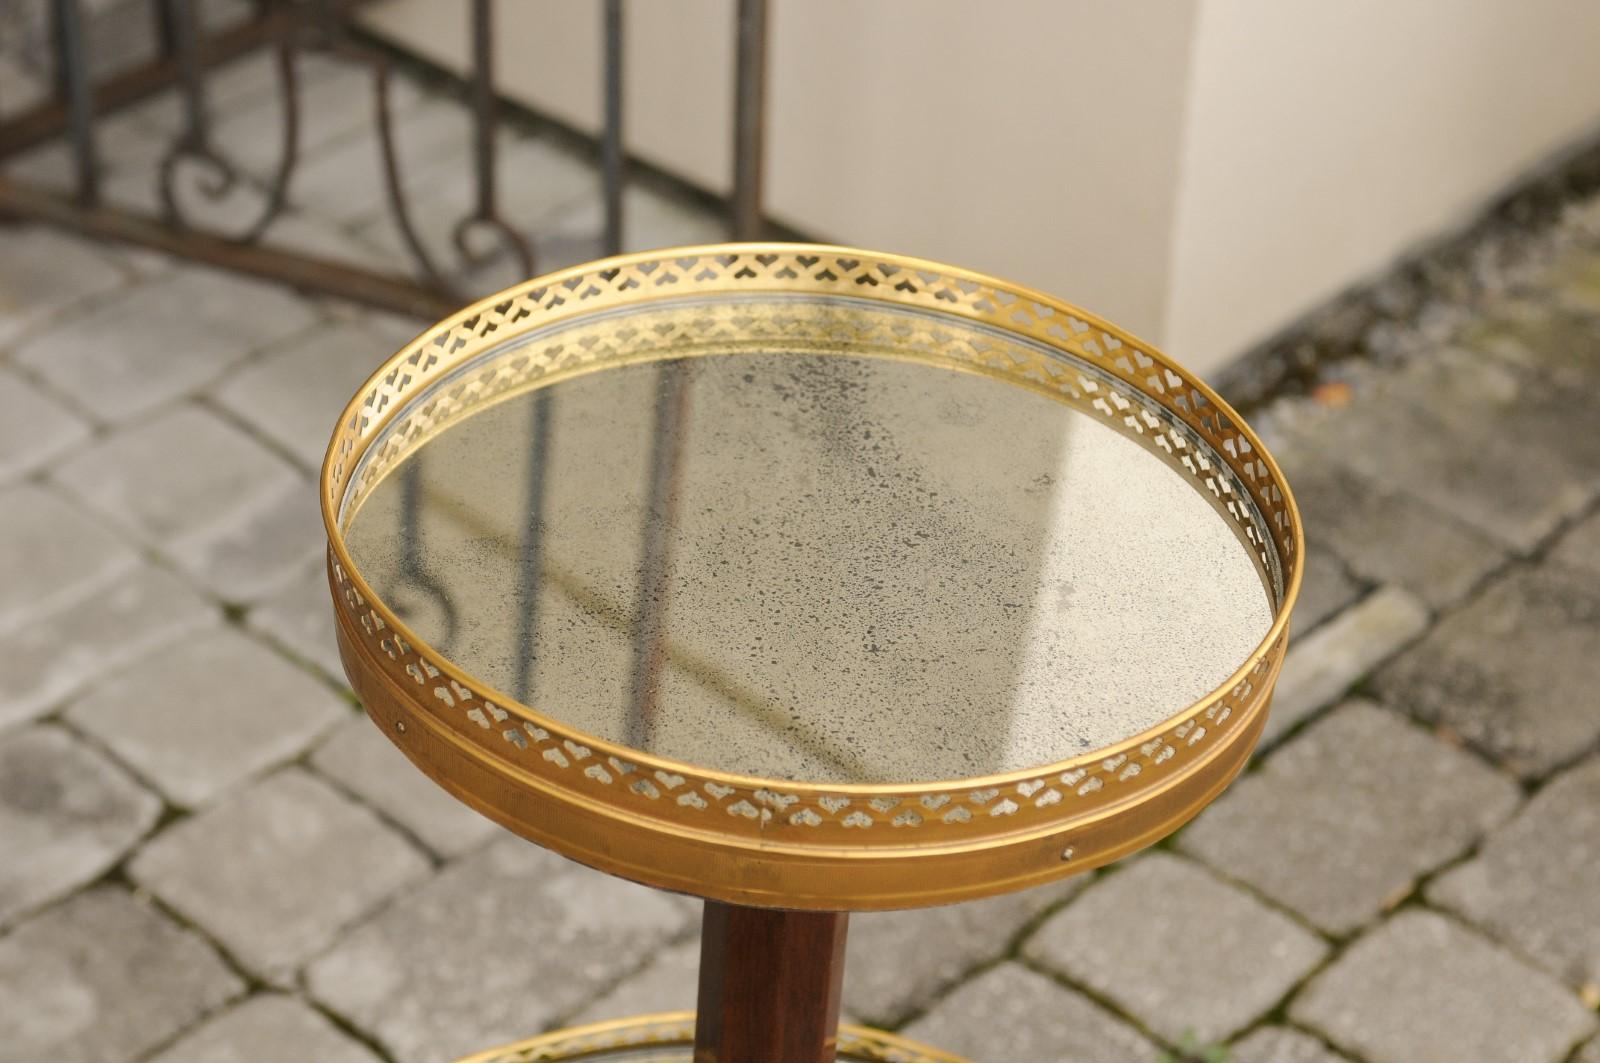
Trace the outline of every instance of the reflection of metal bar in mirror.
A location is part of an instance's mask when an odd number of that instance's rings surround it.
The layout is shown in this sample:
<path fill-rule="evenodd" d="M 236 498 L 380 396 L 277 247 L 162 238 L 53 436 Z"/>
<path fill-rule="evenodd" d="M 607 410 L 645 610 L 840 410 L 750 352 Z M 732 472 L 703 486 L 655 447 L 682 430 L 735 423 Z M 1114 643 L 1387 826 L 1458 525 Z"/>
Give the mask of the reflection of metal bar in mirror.
<path fill-rule="evenodd" d="M 668 600 L 672 534 L 675 528 L 679 478 L 687 416 L 689 362 L 679 360 L 661 363 L 658 372 L 647 499 L 643 520 L 637 601 L 633 637 L 633 656 L 628 724 L 628 743 L 635 748 L 648 749 L 652 735 L 663 655 L 663 638 Z"/>
<path fill-rule="evenodd" d="M 424 492 L 422 455 L 418 452 L 406 465 L 402 472 L 403 486 L 399 539 L 402 586 L 414 586 L 434 599 L 443 613 L 442 633 L 436 642 L 440 649 L 447 650 L 456 633 L 457 615 L 454 602 L 442 584 L 428 573 L 421 561 L 421 513 Z M 397 600 L 395 613 L 405 620 L 407 609 Z"/>
<path fill-rule="evenodd" d="M 620 253 L 623 242 L 622 221 L 623 157 L 622 134 L 623 110 L 622 100 L 623 30 L 622 0 L 606 0 L 604 12 L 604 124 L 601 141 L 602 182 L 605 211 L 602 251 L 606 256 Z"/>
<path fill-rule="evenodd" d="M 540 575 L 544 521 L 545 481 L 549 466 L 548 453 L 553 401 L 549 389 L 541 389 L 535 394 L 530 411 L 526 516 L 522 529 L 517 595 L 519 620 L 514 690 L 517 700 L 524 704 L 530 704 L 537 661 L 537 641 L 538 599 L 543 584 Z"/>
<path fill-rule="evenodd" d="M 787 740 L 855 780 L 869 782 L 887 782 L 892 780 L 876 772 L 859 756 L 795 721 L 788 710 L 743 684 L 716 663 L 696 654 L 692 649 L 663 635 L 661 646 L 662 661 L 761 726 L 785 733 Z M 628 603 L 609 596 L 574 573 L 562 568 L 546 554 L 541 560 L 538 577 L 544 588 L 569 600 L 608 629 L 631 638 L 636 626 L 636 613 Z M 443 491 L 427 493 L 431 511 L 485 541 L 503 542 L 499 527 L 463 499 Z"/>

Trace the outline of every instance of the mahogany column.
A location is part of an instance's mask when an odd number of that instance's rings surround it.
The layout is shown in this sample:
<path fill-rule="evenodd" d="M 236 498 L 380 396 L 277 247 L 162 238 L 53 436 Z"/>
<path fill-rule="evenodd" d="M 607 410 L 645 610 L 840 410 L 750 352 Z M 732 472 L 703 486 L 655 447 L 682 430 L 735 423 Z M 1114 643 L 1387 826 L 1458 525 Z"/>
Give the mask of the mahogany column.
<path fill-rule="evenodd" d="M 834 1063 L 835 1057 L 848 915 L 844 913 L 784 911 L 751 908 L 706 901 L 704 908 L 694 1063 Z"/>

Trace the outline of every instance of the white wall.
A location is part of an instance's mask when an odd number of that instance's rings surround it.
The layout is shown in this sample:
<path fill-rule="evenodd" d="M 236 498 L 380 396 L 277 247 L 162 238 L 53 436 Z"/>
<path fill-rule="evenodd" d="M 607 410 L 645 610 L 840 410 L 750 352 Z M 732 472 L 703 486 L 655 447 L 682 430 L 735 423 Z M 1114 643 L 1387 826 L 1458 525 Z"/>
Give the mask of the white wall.
<path fill-rule="evenodd" d="M 1183 98 L 1195 0 L 1133 5 L 1113 0 L 1012 0 L 983 6 L 966 0 L 924 0 L 912 5 L 834 0 L 774 0 L 771 27 L 766 205 L 770 215 L 821 238 L 948 260 L 1022 281 L 1075 301 L 1151 338 L 1161 333 Z M 630 0 L 625 9 L 625 135 L 631 151 L 708 189 L 726 191 L 731 177 L 733 0 Z M 498 4 L 497 76 L 506 92 L 582 129 L 597 130 L 600 118 L 600 6 L 592 0 L 515 0 Z M 427 0 L 389 0 L 365 9 L 368 25 L 459 70 L 466 55 L 465 5 Z"/>
<path fill-rule="evenodd" d="M 856 0 L 776 0 L 772 39 L 768 206 L 772 214 L 802 229 L 851 243 L 942 259 L 1021 281 L 1083 305 L 1152 340 L 1161 332 L 1193 2 L 1127 3 L 1116 0 L 1012 0 L 983 4 L 962 0 L 921 0 L 916 4 L 861 3 Z"/>
<path fill-rule="evenodd" d="M 1174 234 L 1164 345 L 1192 364 L 1214 367 L 1418 244 L 1467 221 L 1518 175 L 1595 128 L 1600 119 L 1600 3 L 1582 0 L 1203 0 L 1198 21 Z"/>
<path fill-rule="evenodd" d="M 1017 0 L 922 0 L 914 5 L 833 0 L 773 0 L 767 205 L 773 216 L 820 237 L 949 260 L 1034 285 L 1103 314 L 1206 372 L 1421 242 L 1462 222 L 1520 173 L 1600 125 L 1600 3 L 1593 0 Z M 630 0 L 627 9 L 627 137 L 631 151 L 710 190 L 726 191 L 731 167 L 733 0 Z M 497 60 L 504 90 L 583 129 L 596 129 L 600 111 L 600 6 L 592 0 L 501 0 Z M 466 54 L 466 5 L 428 0 L 387 0 L 366 9 L 369 25 L 457 68 Z"/>

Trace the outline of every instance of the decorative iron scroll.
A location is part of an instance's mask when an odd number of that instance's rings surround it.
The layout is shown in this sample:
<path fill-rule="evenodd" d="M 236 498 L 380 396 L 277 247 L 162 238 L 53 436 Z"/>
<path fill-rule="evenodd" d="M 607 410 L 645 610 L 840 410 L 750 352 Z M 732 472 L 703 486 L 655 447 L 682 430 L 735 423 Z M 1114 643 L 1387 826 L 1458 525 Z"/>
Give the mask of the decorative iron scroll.
<path fill-rule="evenodd" d="M 492 0 L 472 0 L 469 10 L 472 52 L 465 88 L 471 111 L 474 202 L 452 227 L 446 247 L 428 247 L 418 232 L 402 178 L 392 88 L 397 73 L 393 55 L 354 28 L 353 13 L 364 0 L 257 0 L 252 18 L 217 32 L 204 29 L 199 0 L 149 0 L 160 49 L 155 58 L 95 82 L 83 0 L 50 0 L 54 99 L 0 122 L 0 160 L 64 132 L 71 148 L 76 179 L 69 195 L 0 175 L 0 214 L 32 218 L 104 237 L 125 240 L 293 284 L 427 316 L 438 316 L 466 301 L 460 279 L 490 261 L 507 257 L 524 277 L 538 272 L 538 254 L 529 236 L 502 212 L 496 164 L 500 106 L 492 54 L 496 34 Z M 290 189 L 302 163 L 305 108 L 304 59 L 311 54 L 332 56 L 368 71 L 384 201 L 419 280 L 370 272 L 272 246 L 267 236 L 286 209 Z M 258 47 L 272 50 L 279 126 L 274 166 L 261 183 L 262 205 L 246 223 L 227 233 L 203 224 L 202 209 L 254 185 L 214 137 L 208 96 L 214 68 Z M 181 100 L 182 124 L 162 152 L 154 178 L 160 216 L 148 216 L 103 203 L 96 121 L 103 114 L 173 85 Z M 605 122 L 598 139 L 604 217 L 597 247 L 615 254 L 623 245 L 623 13 L 619 0 L 595 8 L 603 27 L 602 82 Z M 746 104 L 735 126 L 736 195 L 743 235 L 752 235 L 759 210 L 762 116 Z M 740 85 L 759 84 L 764 70 L 764 34 L 740 33 Z M 739 26 L 760 25 L 767 0 L 740 0 Z"/>

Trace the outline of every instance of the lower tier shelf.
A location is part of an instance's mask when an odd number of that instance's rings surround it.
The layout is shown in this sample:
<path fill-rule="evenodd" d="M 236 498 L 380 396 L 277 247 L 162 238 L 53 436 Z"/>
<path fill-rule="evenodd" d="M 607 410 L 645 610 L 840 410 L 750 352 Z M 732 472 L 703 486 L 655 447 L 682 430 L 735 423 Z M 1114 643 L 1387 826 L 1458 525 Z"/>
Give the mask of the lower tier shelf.
<path fill-rule="evenodd" d="M 550 1063 L 554 1061 L 587 1061 L 591 1063 L 693 1063 L 694 1015 L 690 1011 L 643 1016 L 566 1029 L 472 1055 L 457 1063 Z M 884 1032 L 846 1024 L 840 1026 L 838 1063 L 969 1063 L 964 1059 Z"/>

